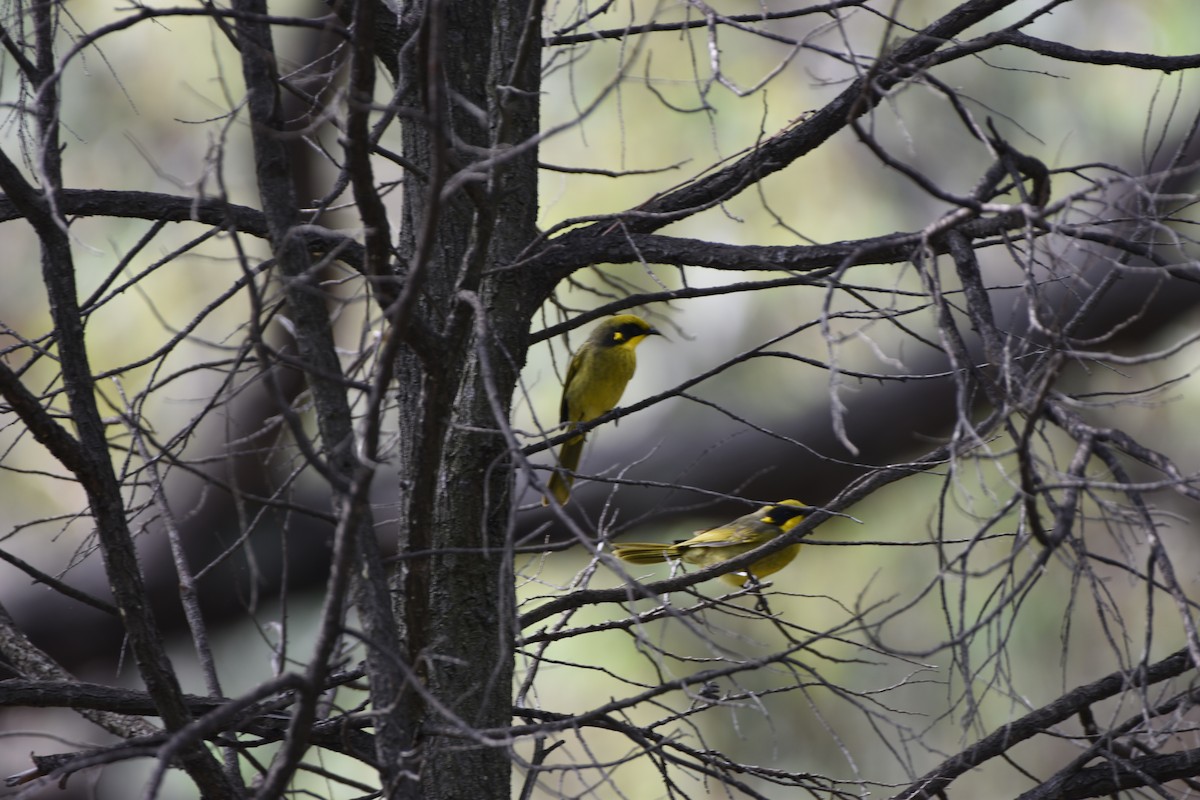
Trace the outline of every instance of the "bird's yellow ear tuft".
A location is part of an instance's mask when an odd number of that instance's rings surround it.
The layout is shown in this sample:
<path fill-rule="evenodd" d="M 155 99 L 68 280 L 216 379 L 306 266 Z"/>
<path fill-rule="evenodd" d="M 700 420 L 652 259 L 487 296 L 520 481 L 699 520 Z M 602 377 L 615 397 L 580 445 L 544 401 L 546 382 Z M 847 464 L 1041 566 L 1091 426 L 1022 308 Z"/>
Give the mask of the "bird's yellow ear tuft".
<path fill-rule="evenodd" d="M 625 340 L 625 337 L 623 333 L 619 331 L 615 331 L 612 336 L 612 337 L 615 342 L 621 342 Z"/>

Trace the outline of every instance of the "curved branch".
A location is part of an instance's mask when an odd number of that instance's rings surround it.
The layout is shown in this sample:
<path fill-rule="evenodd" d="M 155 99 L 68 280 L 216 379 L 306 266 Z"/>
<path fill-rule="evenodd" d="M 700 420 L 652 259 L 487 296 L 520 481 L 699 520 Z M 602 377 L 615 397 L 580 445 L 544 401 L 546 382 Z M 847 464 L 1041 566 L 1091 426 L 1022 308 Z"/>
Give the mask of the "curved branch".
<path fill-rule="evenodd" d="M 763 270 L 813 271 L 843 268 L 848 265 L 887 264 L 908 262 L 915 247 L 926 246 L 933 255 L 950 251 L 946 234 L 951 230 L 971 240 L 986 239 L 1025 229 L 1034 221 L 1021 210 L 1011 210 L 995 216 L 948 224 L 934 223 L 932 236 L 929 229 L 816 245 L 739 245 L 648 233 L 598 233 L 589 228 L 573 231 L 553 240 L 537 256 L 500 269 L 527 268 L 537 271 L 547 270 L 563 276 L 579 268 L 599 264 L 647 263 L 740 271 Z"/>
<path fill-rule="evenodd" d="M 1180 675 L 1193 668 L 1187 649 L 1182 649 L 1145 669 L 1133 672 L 1117 671 L 1065 694 L 1053 702 L 1001 727 L 932 770 L 894 796 L 892 800 L 926 800 L 944 795 L 945 788 L 961 775 L 991 759 L 1006 753 L 1018 744 L 1036 735 L 1048 732 L 1051 727 L 1081 712 L 1097 702 L 1117 695 L 1126 690 L 1149 686 Z M 1110 776 L 1118 771 L 1114 764 L 1103 768 Z M 1096 795 L 1076 794 L 1072 797 L 1088 797 Z"/>
<path fill-rule="evenodd" d="M 862 75 L 850 84 L 838 97 L 798 125 L 764 142 L 739 160 L 711 174 L 651 200 L 623 217 L 633 232 L 647 233 L 732 197 L 757 184 L 764 178 L 787 167 L 828 140 L 854 118 L 864 115 L 878 104 L 888 91 L 906 79 L 945 42 L 954 38 L 964 30 L 1013 4 L 1016 0 L 971 0 L 961 4 L 904 42 L 891 53 L 889 62 L 901 68 Z M 599 227 L 606 230 L 608 222 Z"/>
<path fill-rule="evenodd" d="M 193 222 L 230 229 L 262 239 L 268 238 L 267 222 L 263 213 L 256 209 L 211 198 L 196 198 L 155 192 L 89 189 L 64 189 L 55 197 L 58 210 L 65 216 L 131 218 L 172 222 Z M 295 231 L 312 253 L 333 256 L 362 272 L 364 260 L 363 245 L 348 236 L 318 226 L 308 225 Z M 0 194 L 0 223 L 26 217 L 11 197 Z"/>
<path fill-rule="evenodd" d="M 1163 56 L 1136 52 L 1101 50 L 1085 50 L 1061 43 L 1034 37 L 1016 30 L 1000 30 L 945 51 L 949 53 L 962 54 L 992 49 L 1000 45 L 1010 45 L 1031 51 L 1057 60 L 1105 66 L 1119 66 L 1170 73 L 1180 70 L 1200 67 L 1200 53 L 1176 56 Z"/>

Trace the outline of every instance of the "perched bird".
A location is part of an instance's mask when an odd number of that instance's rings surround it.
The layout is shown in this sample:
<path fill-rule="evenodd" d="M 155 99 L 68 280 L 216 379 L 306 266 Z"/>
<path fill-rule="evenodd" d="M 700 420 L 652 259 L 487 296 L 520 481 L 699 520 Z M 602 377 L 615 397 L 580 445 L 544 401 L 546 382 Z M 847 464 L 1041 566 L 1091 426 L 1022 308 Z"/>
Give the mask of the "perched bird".
<path fill-rule="evenodd" d="M 678 559 L 702 567 L 720 564 L 745 553 L 783 534 L 803 520 L 805 504 L 793 499 L 788 499 L 738 518 L 727 524 L 699 532 L 691 538 L 671 544 L 647 543 L 626 543 L 613 545 L 613 552 L 617 557 L 635 564 L 653 564 Z M 721 575 L 721 579 L 740 587 L 752 576 L 758 580 L 781 569 L 793 560 L 800 548 L 800 543 L 796 543 L 752 563 L 747 570 Z"/>
<path fill-rule="evenodd" d="M 572 428 L 603 415 L 616 406 L 636 367 L 635 348 L 648 336 L 662 334 L 639 317 L 628 313 L 609 318 L 596 327 L 572 357 L 567 371 L 561 403 L 560 421 Z M 560 449 L 558 458 L 560 469 L 555 471 L 549 482 L 549 491 L 561 505 L 568 501 L 574 478 L 561 470 L 574 472 L 579 464 L 585 437 L 582 433 L 566 441 Z M 543 497 L 543 505 L 549 505 L 549 498 Z"/>

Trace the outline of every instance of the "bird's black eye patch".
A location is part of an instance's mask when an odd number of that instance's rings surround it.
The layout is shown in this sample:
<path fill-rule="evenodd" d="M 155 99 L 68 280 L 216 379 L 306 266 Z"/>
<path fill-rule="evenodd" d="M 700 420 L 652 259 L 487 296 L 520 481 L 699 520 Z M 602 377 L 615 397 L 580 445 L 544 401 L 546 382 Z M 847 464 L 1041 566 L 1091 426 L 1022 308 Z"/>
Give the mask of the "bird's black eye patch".
<path fill-rule="evenodd" d="M 762 520 L 773 524 L 779 524 L 795 517 L 800 516 L 804 513 L 803 509 L 792 506 L 779 505 L 771 509 L 767 516 L 763 517 Z"/>
<path fill-rule="evenodd" d="M 614 339 L 620 341 L 646 335 L 647 329 L 636 323 L 630 323 L 623 324 L 618 331 L 614 333 Z"/>

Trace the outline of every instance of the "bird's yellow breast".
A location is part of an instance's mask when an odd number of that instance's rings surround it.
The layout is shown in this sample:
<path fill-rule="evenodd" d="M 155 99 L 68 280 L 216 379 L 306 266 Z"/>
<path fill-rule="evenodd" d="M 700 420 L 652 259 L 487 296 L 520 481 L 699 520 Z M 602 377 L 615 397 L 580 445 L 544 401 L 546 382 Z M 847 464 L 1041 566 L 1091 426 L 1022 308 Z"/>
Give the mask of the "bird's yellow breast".
<path fill-rule="evenodd" d="M 603 415 L 616 406 L 636 368 L 636 356 L 630 343 L 607 347 L 583 346 L 577 353 L 570 366 L 568 378 L 564 389 L 563 406 L 564 422 L 585 422 Z"/>
<path fill-rule="evenodd" d="M 680 557 L 685 561 L 701 568 L 723 563 L 750 551 L 768 540 L 766 539 L 741 543 L 731 543 L 724 546 L 689 546 L 680 548 Z M 747 569 L 758 578 L 762 578 L 778 571 L 789 564 L 799 552 L 801 545 L 797 543 L 755 561 Z M 724 580 L 739 586 L 744 583 L 744 572 L 737 572 L 722 576 Z"/>

